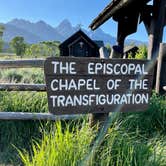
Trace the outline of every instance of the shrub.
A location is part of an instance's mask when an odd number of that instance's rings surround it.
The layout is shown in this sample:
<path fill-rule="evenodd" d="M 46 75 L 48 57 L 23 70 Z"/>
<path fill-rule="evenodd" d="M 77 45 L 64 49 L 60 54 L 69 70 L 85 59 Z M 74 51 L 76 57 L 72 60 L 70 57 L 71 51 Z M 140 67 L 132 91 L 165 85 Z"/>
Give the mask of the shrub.
<path fill-rule="evenodd" d="M 137 52 L 135 56 L 135 59 L 147 59 L 147 46 L 143 45 L 141 46 L 140 46 L 138 51 Z"/>

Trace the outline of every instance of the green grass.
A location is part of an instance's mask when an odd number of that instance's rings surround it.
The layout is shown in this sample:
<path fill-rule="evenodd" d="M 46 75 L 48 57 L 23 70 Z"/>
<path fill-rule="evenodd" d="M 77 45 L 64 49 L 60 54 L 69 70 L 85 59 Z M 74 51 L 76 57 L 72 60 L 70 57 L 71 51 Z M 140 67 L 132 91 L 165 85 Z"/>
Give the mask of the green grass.
<path fill-rule="evenodd" d="M 32 68 L 30 69 L 9 69 L 1 70 L 0 73 L 0 81 L 2 82 L 6 82 L 10 83 L 8 82 L 23 83 L 28 83 L 41 84 L 45 82 L 44 79 L 44 73 L 43 69 L 34 69 L 36 68 L 32 69 Z"/>
<path fill-rule="evenodd" d="M 86 158 L 90 155 L 90 150 L 93 145 L 92 140 L 96 137 L 97 129 L 92 130 L 88 125 L 88 122 L 85 118 L 84 120 L 76 123 L 65 122 L 59 123 L 49 122 L 27 121 L 24 122 L 20 121 L 0 121 L 0 164 L 10 164 L 17 165 L 21 163 L 25 165 L 38 165 L 44 166 L 45 164 L 49 166 L 55 165 L 60 165 L 64 166 L 69 165 L 79 165 L 85 162 Z M 158 96 L 154 93 L 152 98 L 150 107 L 146 112 L 136 113 L 120 113 L 108 130 L 101 145 L 98 145 L 93 157 L 88 162 L 89 165 L 94 166 L 102 165 L 103 166 L 107 165 L 124 166 L 165 166 L 166 164 L 166 102 L 165 97 Z M 48 112 L 46 93 L 26 92 L 0 92 L 0 111 L 14 111 L 21 112 L 19 111 L 32 112 Z"/>
<path fill-rule="evenodd" d="M 46 93 L 42 92 L 41 93 L 31 92 L 1 92 L 0 95 L 0 110 L 6 112 L 4 111 L 13 112 L 48 112 L 47 98 Z"/>
<path fill-rule="evenodd" d="M 70 129 L 71 125 L 66 125 L 64 130 L 64 126 L 62 127 L 61 123 L 59 122 L 58 121 L 49 133 L 45 132 L 44 131 L 43 138 L 41 142 L 42 143 L 34 142 L 32 145 L 32 151 L 33 157 L 31 160 L 31 156 L 25 151 L 22 153 L 20 150 L 19 153 L 24 164 L 25 165 L 31 165 L 46 166 L 44 165 L 50 166 L 59 165 L 72 166 L 79 165 L 79 163 L 83 160 L 85 155 L 88 153 L 90 146 L 91 142 L 93 139 L 94 135 L 92 131 L 93 130 L 89 128 L 87 124 L 83 124 L 82 127 L 75 126 L 71 128 Z"/>
<path fill-rule="evenodd" d="M 42 137 L 41 126 L 49 126 L 54 122 L 49 122 L 29 121 L 0 121 L 0 165 L 5 163 L 6 164 L 13 163 L 17 166 L 20 162 L 16 149 L 11 145 L 13 145 L 17 146 L 19 148 L 24 148 L 28 150 L 29 152 L 32 139 L 37 138 L 39 138 L 38 139 Z M 47 104 L 46 93 L 24 92 L 1 92 L 0 95 L 0 110 L 4 112 L 6 111 L 19 112 L 48 112 Z"/>
<path fill-rule="evenodd" d="M 166 164 L 165 155 L 166 149 L 164 141 L 164 138 L 157 137 L 159 138 L 158 142 L 156 142 L 152 139 L 153 140 L 147 140 L 147 138 L 142 138 L 142 136 L 138 134 L 125 132 L 127 131 L 125 130 L 120 129 L 118 130 L 113 130 L 108 132 L 107 136 L 104 141 L 105 141 L 102 148 L 98 148 L 102 150 L 100 150 L 100 155 L 96 154 L 96 157 L 99 156 L 97 161 L 101 161 L 99 165 L 103 165 L 103 166 L 107 165 L 126 166 L 142 166 L 144 165 L 149 166 L 162 165 L 164 166 Z M 158 150 L 155 148 L 162 144 L 164 145 L 159 147 L 160 149 Z M 98 164 L 93 164 L 96 165 Z"/>

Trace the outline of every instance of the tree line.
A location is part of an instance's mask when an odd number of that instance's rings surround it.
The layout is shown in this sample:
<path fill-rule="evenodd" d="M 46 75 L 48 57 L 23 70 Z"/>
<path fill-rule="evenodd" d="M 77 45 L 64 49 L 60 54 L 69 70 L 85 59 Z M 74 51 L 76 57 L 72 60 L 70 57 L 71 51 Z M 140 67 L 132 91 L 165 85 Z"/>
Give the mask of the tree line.
<path fill-rule="evenodd" d="M 39 43 L 33 44 L 27 44 L 24 39 L 24 38 L 20 36 L 16 36 L 10 41 L 10 45 L 11 49 L 15 52 L 17 56 L 23 57 L 24 56 L 34 58 L 40 57 L 53 56 L 58 56 L 59 54 L 59 45 L 60 43 L 56 41 L 44 41 Z"/>
<path fill-rule="evenodd" d="M 45 41 L 38 43 L 33 44 L 29 44 L 25 42 L 24 37 L 20 36 L 16 36 L 9 42 L 10 50 L 10 51 L 14 53 L 18 56 L 22 57 L 24 56 L 34 58 L 40 57 L 53 56 L 58 56 L 59 54 L 59 46 L 60 42 L 56 41 Z M 5 28 L 1 25 L 0 26 L 0 52 L 4 51 L 3 50 L 3 47 L 4 43 L 2 38 L 3 34 Z"/>

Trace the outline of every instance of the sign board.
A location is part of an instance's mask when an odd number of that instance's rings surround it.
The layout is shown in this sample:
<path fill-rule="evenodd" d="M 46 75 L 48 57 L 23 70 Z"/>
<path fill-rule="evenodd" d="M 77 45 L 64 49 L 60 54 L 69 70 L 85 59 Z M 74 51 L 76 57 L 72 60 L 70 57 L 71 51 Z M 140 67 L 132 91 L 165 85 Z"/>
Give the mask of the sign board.
<path fill-rule="evenodd" d="M 143 111 L 147 109 L 149 102 L 152 88 L 153 76 L 153 71 L 146 69 L 149 61 L 147 60 L 140 60 L 118 59 L 109 59 L 87 58 L 62 57 L 58 58 L 53 57 L 46 59 L 44 67 L 47 90 L 48 102 L 50 112 L 56 114 L 71 114 L 94 113 L 104 113 L 109 112 L 116 111 L 117 107 L 120 107 L 120 111 L 127 112 L 139 111 Z"/>

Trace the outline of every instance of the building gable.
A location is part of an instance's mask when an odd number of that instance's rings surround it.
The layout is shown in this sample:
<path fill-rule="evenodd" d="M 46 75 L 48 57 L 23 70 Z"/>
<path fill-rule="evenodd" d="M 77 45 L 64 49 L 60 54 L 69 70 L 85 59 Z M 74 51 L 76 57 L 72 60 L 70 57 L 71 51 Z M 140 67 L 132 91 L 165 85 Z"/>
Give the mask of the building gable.
<path fill-rule="evenodd" d="M 77 56 L 94 57 L 98 57 L 99 55 L 99 46 L 84 33 L 84 32 L 80 30 L 78 31 L 66 40 L 59 46 L 60 50 L 60 56 Z"/>

